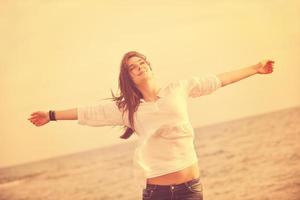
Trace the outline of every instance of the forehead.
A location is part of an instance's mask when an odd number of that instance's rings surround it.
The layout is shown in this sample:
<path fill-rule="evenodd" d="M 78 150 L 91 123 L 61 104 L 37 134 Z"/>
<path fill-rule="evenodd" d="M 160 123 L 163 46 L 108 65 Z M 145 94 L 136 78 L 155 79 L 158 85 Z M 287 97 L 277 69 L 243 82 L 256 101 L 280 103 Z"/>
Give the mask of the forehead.
<path fill-rule="evenodd" d="M 143 60 L 144 59 L 136 56 L 132 56 L 134 57 L 129 58 L 127 63 L 128 65 L 129 68 L 130 66 L 139 62 Z"/>

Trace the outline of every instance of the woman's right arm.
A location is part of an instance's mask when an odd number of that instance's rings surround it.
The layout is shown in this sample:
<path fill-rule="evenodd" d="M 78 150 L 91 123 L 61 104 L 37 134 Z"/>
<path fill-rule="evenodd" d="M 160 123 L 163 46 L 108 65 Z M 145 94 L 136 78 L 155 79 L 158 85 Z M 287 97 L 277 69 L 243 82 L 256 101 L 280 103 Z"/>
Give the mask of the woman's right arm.
<path fill-rule="evenodd" d="M 63 110 L 59 111 L 55 111 L 55 114 L 56 120 L 77 120 L 78 116 L 77 118 L 77 108 L 72 108 L 74 109 Z"/>
<path fill-rule="evenodd" d="M 46 111 L 38 111 L 32 113 L 30 118 L 27 119 L 36 126 L 41 126 L 49 122 L 50 121 L 49 112 L 50 111 L 44 112 Z M 77 108 L 71 108 L 73 109 L 61 110 L 55 111 L 55 116 L 56 120 L 76 120 L 78 119 L 77 112 Z"/>
<path fill-rule="evenodd" d="M 55 116 L 56 120 L 78 120 L 78 123 L 82 125 L 95 126 L 117 126 L 115 125 L 124 126 L 125 124 L 123 118 L 123 114 L 114 101 L 109 102 L 101 102 L 96 105 L 86 106 L 82 106 L 66 110 L 55 110 Z M 34 125 L 38 126 L 42 126 L 50 121 L 49 111 L 47 112 L 42 111 L 38 111 L 32 113 L 30 118 L 28 118 Z"/>

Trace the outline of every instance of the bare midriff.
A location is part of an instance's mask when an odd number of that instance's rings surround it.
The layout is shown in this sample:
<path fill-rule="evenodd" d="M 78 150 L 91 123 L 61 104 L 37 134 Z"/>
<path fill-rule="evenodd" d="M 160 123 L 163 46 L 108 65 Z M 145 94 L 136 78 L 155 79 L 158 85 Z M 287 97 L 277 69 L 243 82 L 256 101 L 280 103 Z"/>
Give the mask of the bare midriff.
<path fill-rule="evenodd" d="M 192 165 L 184 169 L 174 172 L 160 176 L 151 178 L 147 178 L 147 183 L 151 184 L 162 185 L 180 184 L 184 182 L 186 182 L 199 177 L 199 171 L 198 162 L 197 162 Z"/>

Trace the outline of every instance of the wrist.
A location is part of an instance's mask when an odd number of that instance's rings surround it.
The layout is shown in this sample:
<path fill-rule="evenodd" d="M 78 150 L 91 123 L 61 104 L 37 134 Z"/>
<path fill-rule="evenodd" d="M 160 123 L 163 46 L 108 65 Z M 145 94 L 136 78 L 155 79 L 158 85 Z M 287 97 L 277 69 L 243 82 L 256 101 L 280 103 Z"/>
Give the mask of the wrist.
<path fill-rule="evenodd" d="M 255 74 L 258 73 L 260 67 L 260 63 L 258 63 L 250 67 L 253 69 L 253 70 Z"/>
<path fill-rule="evenodd" d="M 56 121 L 55 111 L 49 110 L 48 115 L 50 121 Z"/>

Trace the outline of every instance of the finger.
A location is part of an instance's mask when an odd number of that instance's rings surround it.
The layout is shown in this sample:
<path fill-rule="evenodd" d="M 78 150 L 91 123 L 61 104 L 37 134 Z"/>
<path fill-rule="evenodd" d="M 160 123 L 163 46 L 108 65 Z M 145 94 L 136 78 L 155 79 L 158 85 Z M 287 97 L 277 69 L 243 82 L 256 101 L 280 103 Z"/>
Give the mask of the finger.
<path fill-rule="evenodd" d="M 40 120 L 34 119 L 30 121 L 33 123 L 38 123 L 39 121 Z"/>
<path fill-rule="evenodd" d="M 272 66 L 273 64 L 273 62 L 269 62 L 268 61 L 267 66 Z"/>
<path fill-rule="evenodd" d="M 32 118 L 39 116 L 36 114 L 34 114 L 29 117 Z"/>
<path fill-rule="evenodd" d="M 40 124 L 41 123 L 37 122 L 36 121 L 35 126 L 40 126 Z"/>
<path fill-rule="evenodd" d="M 31 116 L 36 115 L 38 115 L 39 112 L 38 111 L 36 112 L 31 113 Z"/>
<path fill-rule="evenodd" d="M 37 116 L 33 116 L 33 117 L 28 118 L 28 120 L 32 120 L 37 119 Z"/>
<path fill-rule="evenodd" d="M 42 122 L 38 122 L 37 125 L 38 126 L 42 126 L 44 124 Z"/>
<path fill-rule="evenodd" d="M 40 116 L 38 114 L 35 114 L 31 115 L 31 118 L 34 118 Z"/>
<path fill-rule="evenodd" d="M 272 72 L 274 70 L 271 68 L 269 68 L 269 72 Z"/>

